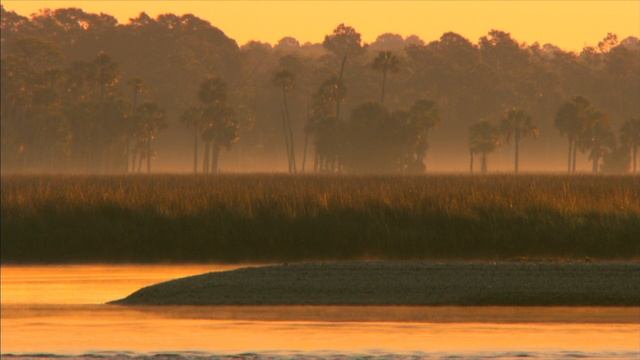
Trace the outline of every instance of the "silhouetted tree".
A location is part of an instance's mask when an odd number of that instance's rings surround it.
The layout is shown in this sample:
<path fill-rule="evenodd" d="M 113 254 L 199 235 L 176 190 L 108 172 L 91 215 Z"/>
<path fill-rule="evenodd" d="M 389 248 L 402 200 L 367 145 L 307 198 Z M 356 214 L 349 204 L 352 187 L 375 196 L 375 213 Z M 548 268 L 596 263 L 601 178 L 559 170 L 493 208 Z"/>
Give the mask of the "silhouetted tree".
<path fill-rule="evenodd" d="M 371 61 L 382 51 L 389 51 L 402 60 L 402 71 L 394 75 L 393 108 L 406 110 L 388 111 L 388 118 L 403 125 L 396 126 L 404 147 L 401 171 L 415 171 L 421 166 L 411 158 L 417 156 L 416 137 L 410 136 L 409 107 L 423 97 L 434 101 L 446 122 L 434 147 L 461 149 L 466 139 L 459 136 L 459 129 L 468 127 L 468 119 L 493 118 L 515 103 L 535 119 L 546 141 L 531 145 L 531 151 L 544 149 L 550 155 L 562 145 L 550 135 L 563 100 L 580 93 L 612 120 L 612 127 L 640 114 L 640 40 L 633 36 L 624 39 L 610 33 L 599 43 L 575 53 L 550 44 L 524 44 L 503 31 L 493 30 L 475 42 L 450 31 L 427 43 L 414 36 L 406 38 L 388 32 L 366 47 L 355 29 L 340 24 L 322 43 L 302 43 L 288 36 L 274 45 L 254 41 L 241 46 L 207 21 L 192 15 L 163 14 L 153 17 L 143 13 L 122 24 L 109 14 L 93 14 L 76 8 L 44 10 L 25 18 L 0 6 L 1 88 L 0 151 L 2 171 L 126 171 L 128 154 L 139 167 L 143 165 L 136 157 L 146 152 L 146 142 L 135 148 L 135 122 L 131 114 L 140 102 L 153 101 L 166 111 L 169 123 L 178 122 L 204 74 L 220 74 L 230 86 L 225 105 L 233 108 L 239 142 L 235 156 L 240 167 L 246 159 L 267 171 L 282 142 L 281 93 L 273 88 L 273 75 L 283 69 L 295 74 L 296 90 L 287 92 L 289 142 L 299 144 L 306 137 L 316 152 L 317 169 L 329 172 L 348 171 L 343 161 L 348 147 L 349 116 L 358 105 L 375 98 L 390 103 L 388 83 L 382 96 L 379 82 L 371 74 Z M 156 144 L 159 152 L 190 156 L 191 143 L 202 152 L 205 122 L 185 133 L 172 126 Z M 575 170 L 578 137 L 591 125 L 587 120 L 573 133 L 561 131 L 569 142 L 568 171 Z M 144 99 L 130 88 L 121 79 L 145 79 Z M 627 147 L 623 140 L 598 161 L 611 164 L 620 147 Z M 324 100 L 316 102 L 314 90 L 333 77 L 332 86 L 324 86 Z M 311 97 L 306 127 L 303 105 L 306 98 Z M 203 120 L 204 105 L 199 101 L 195 104 Z M 212 167 L 210 142 L 205 163 Z M 329 98 L 331 103 L 317 106 Z M 198 153 L 193 160 L 202 161 Z"/>
<path fill-rule="evenodd" d="M 394 121 L 387 109 L 382 104 L 375 102 L 369 102 L 360 105 L 353 110 L 348 121 L 345 125 L 344 132 L 344 138 L 345 142 L 341 150 L 340 158 L 349 171 L 359 173 L 396 172 L 401 169 L 402 158 L 404 154 L 403 147 L 405 143 L 401 138 L 403 134 L 400 122 Z"/>
<path fill-rule="evenodd" d="M 129 119 L 129 128 L 126 135 L 125 144 L 125 156 L 127 160 L 127 165 L 126 172 L 135 171 L 135 158 L 131 152 L 132 140 L 131 135 L 134 130 L 131 128 L 136 126 L 135 121 L 135 114 L 137 110 L 139 97 L 140 97 L 143 91 L 144 87 L 143 80 L 138 77 L 134 77 L 126 83 L 130 87 L 132 95 L 131 102 L 131 108 L 128 115 Z"/>
<path fill-rule="evenodd" d="M 599 165 L 600 159 L 613 149 L 615 148 L 616 140 L 614 135 L 610 127 L 608 119 L 601 114 L 596 113 L 592 115 L 591 124 L 583 131 L 578 140 L 578 146 L 582 152 L 588 152 L 589 159 L 592 160 L 592 171 L 594 174 L 599 172 L 600 168 Z"/>
<path fill-rule="evenodd" d="M 216 174 L 219 170 L 219 155 L 222 148 L 230 149 L 233 143 L 237 141 L 238 137 L 238 125 L 232 110 L 229 106 L 215 107 L 209 106 L 204 109 L 203 116 L 205 127 L 203 134 L 203 139 L 207 145 L 206 149 L 210 148 L 211 152 L 210 165 L 207 165 L 206 172 L 210 172 Z M 209 161 L 208 152 L 204 153 Z"/>
<path fill-rule="evenodd" d="M 283 104 L 282 111 L 282 116 L 283 132 L 287 154 L 289 173 L 296 174 L 296 167 L 295 150 L 293 132 L 292 132 L 289 107 L 287 99 L 287 95 L 294 85 L 294 77 L 292 73 L 286 70 L 282 70 L 277 72 L 274 76 L 273 82 L 282 92 L 282 100 Z"/>
<path fill-rule="evenodd" d="M 198 98 L 200 105 L 199 115 L 201 115 L 202 133 L 202 138 L 204 143 L 203 172 L 206 174 L 210 172 L 214 173 L 218 172 L 219 157 L 220 151 L 223 147 L 229 149 L 234 142 L 238 140 L 238 124 L 234 116 L 233 108 L 227 104 L 227 86 L 220 78 L 216 77 L 206 79 L 202 82 L 198 91 Z"/>
<path fill-rule="evenodd" d="M 338 82 L 337 78 L 333 77 L 324 81 L 318 88 L 313 97 L 313 103 L 308 130 L 314 138 L 315 157 L 314 162 L 314 171 L 331 172 L 337 171 L 339 149 L 341 145 L 342 134 L 340 130 L 342 126 L 340 121 L 336 117 L 331 114 L 331 105 L 341 101 L 344 97 L 346 92 L 342 84 Z"/>
<path fill-rule="evenodd" d="M 392 52 L 388 51 L 380 51 L 372 63 L 372 68 L 377 71 L 381 72 L 382 76 L 381 94 L 380 99 L 380 103 L 384 104 L 385 91 L 387 76 L 388 73 L 394 73 L 399 71 L 399 61 L 397 57 Z"/>
<path fill-rule="evenodd" d="M 487 158 L 488 154 L 496 150 L 500 144 L 500 136 L 499 129 L 491 123 L 487 121 L 481 121 L 471 126 L 469 132 L 469 144 L 470 152 L 472 159 L 475 154 L 481 154 L 481 173 L 486 173 L 488 168 L 487 163 Z"/>
<path fill-rule="evenodd" d="M 520 142 L 528 137 L 538 137 L 538 128 L 533 123 L 532 118 L 521 109 L 514 108 L 507 111 L 500 124 L 500 131 L 504 134 L 505 140 L 508 144 L 513 139 L 515 148 L 514 153 L 514 171 L 517 175 L 519 172 L 519 156 Z"/>
<path fill-rule="evenodd" d="M 198 139 L 200 135 L 203 123 L 203 118 L 202 109 L 197 106 L 192 106 L 183 112 L 180 118 L 181 123 L 187 127 L 193 129 L 193 170 L 194 174 L 197 174 L 198 162 L 198 151 L 199 153 Z"/>
<path fill-rule="evenodd" d="M 422 99 L 417 101 L 412 105 L 407 114 L 407 121 L 408 128 L 411 134 L 411 149 L 407 166 L 408 172 L 424 172 L 426 168 L 425 160 L 427 151 L 429 146 L 428 138 L 432 129 L 440 123 L 440 117 L 437 105 L 432 101 Z"/>
<path fill-rule="evenodd" d="M 361 44 L 361 35 L 353 28 L 344 24 L 341 24 L 336 27 L 331 35 L 325 36 L 323 46 L 337 56 L 340 62 L 340 66 L 336 83 L 343 87 L 344 71 L 348 57 L 353 55 L 357 55 L 363 51 L 363 48 Z M 335 115 L 336 119 L 340 120 L 340 106 L 342 99 L 341 97 L 335 97 L 335 104 L 336 108 Z"/>
<path fill-rule="evenodd" d="M 601 168 L 602 172 L 610 174 L 623 174 L 629 172 L 630 164 L 631 163 L 630 158 L 629 150 L 627 147 L 618 145 L 614 147 L 604 154 L 602 163 Z"/>
<path fill-rule="evenodd" d="M 632 172 L 635 174 L 637 171 L 637 156 L 638 148 L 640 145 L 640 119 L 630 119 L 623 124 L 620 130 L 620 139 L 623 146 L 627 149 L 627 153 L 631 153 Z"/>
<path fill-rule="evenodd" d="M 561 134 L 567 137 L 569 145 L 568 164 L 568 172 L 575 172 L 576 164 L 577 143 L 584 132 L 599 115 L 593 108 L 589 101 L 583 97 L 577 96 L 566 102 L 562 105 L 556 114 L 555 119 L 555 125 Z"/>
<path fill-rule="evenodd" d="M 149 102 L 145 102 L 136 109 L 136 117 L 140 126 L 139 131 L 139 142 L 140 144 L 144 143 L 144 149 L 140 159 L 145 158 L 146 160 L 146 170 L 147 174 L 151 174 L 151 160 L 154 154 L 154 150 L 152 148 L 152 143 L 157 137 L 159 132 L 167 127 L 165 112 L 158 107 L 155 103 Z"/>
<path fill-rule="evenodd" d="M 219 77 L 211 77 L 203 81 L 200 86 L 198 92 L 198 99 L 200 104 L 202 117 L 202 138 L 204 143 L 203 166 L 203 173 L 208 174 L 210 169 L 211 161 L 211 143 L 214 133 L 210 130 L 211 124 L 215 122 L 218 115 L 222 113 L 226 105 L 227 95 L 227 86 Z"/>

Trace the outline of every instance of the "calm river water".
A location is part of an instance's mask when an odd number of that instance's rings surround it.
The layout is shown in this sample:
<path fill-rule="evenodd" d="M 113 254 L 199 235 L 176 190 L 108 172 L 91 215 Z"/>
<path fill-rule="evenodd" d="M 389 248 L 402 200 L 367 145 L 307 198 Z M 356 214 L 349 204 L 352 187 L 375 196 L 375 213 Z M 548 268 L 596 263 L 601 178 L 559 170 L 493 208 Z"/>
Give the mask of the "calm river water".
<path fill-rule="evenodd" d="M 71 266 L 1 266 L 1 351 L 4 358 L 46 357 L 56 355 L 127 358 L 142 355 L 164 354 L 172 359 L 210 357 L 234 354 L 250 354 L 256 358 L 292 357 L 299 358 L 348 358 L 362 356 L 392 358 L 447 358 L 454 356 L 481 358 L 608 358 L 617 359 L 640 358 L 640 308 L 486 307 L 406 307 L 264 306 L 241 307 L 227 306 L 197 307 L 128 307 L 103 305 L 108 301 L 123 297 L 143 286 L 174 278 L 211 271 L 229 270 L 239 266 L 219 265 L 75 265 Z"/>

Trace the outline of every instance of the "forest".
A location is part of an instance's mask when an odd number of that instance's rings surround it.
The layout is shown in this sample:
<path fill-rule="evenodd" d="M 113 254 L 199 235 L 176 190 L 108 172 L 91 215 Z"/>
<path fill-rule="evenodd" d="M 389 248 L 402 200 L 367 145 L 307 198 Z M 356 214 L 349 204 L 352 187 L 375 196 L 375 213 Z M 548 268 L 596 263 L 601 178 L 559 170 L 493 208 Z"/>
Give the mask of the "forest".
<path fill-rule="evenodd" d="M 356 29 L 343 23 L 329 30 L 322 43 L 304 43 L 287 36 L 274 45 L 255 41 L 240 45 L 212 24 L 193 15 L 166 14 L 153 18 L 144 13 L 124 24 L 108 14 L 91 14 L 75 8 L 44 10 L 27 18 L 1 8 L 1 173 L 72 173 L 113 174 L 164 172 L 264 172 L 366 174 L 376 173 L 417 174 L 432 171 L 467 172 L 503 172 L 538 171 L 612 173 L 636 172 L 640 127 L 640 40 L 634 36 L 622 39 L 611 33 L 577 53 L 548 44 L 523 44 L 503 30 L 492 30 L 476 41 L 449 31 L 436 40 L 386 33 L 367 45 Z"/>

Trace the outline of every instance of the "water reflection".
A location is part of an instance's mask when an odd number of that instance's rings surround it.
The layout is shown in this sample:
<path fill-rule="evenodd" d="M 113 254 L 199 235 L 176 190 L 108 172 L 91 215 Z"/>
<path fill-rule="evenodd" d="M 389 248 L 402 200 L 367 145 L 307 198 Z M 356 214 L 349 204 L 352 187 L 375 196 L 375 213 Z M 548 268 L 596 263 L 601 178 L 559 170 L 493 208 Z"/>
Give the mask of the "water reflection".
<path fill-rule="evenodd" d="M 202 351 L 208 353 L 306 354 L 304 356 L 323 354 L 397 354 L 421 352 L 432 354 L 517 354 L 512 352 L 551 357 L 567 351 L 588 356 L 609 356 L 622 358 L 640 355 L 640 308 L 486 307 L 275 306 L 132 307 L 101 305 L 106 301 L 122 297 L 142 286 L 172 278 L 210 271 L 228 269 L 234 266 L 203 265 L 185 266 L 124 266 L 93 265 L 64 267 L 2 267 L 2 302 L 1 343 L 2 353 L 35 353 L 79 354 L 106 351 L 146 353 L 164 351 Z"/>
<path fill-rule="evenodd" d="M 221 271 L 230 270 L 243 266 L 218 264 L 210 265 L 178 265 L 164 264 L 162 265 L 74 265 L 22 266 L 2 266 L 0 273 L 2 287 L 1 298 L 2 304 L 99 304 L 125 296 L 141 287 L 176 278 L 213 271 Z"/>
<path fill-rule="evenodd" d="M 444 309 L 420 308 L 399 308 L 387 309 L 387 314 L 381 316 L 382 309 L 348 309 L 316 307 L 256 307 L 150 308 L 142 307 L 136 308 L 102 305 L 13 305 L 2 307 L 2 352 L 32 352 L 81 353 L 99 350 L 128 350 L 137 352 L 194 350 L 224 353 L 278 351 L 346 351 L 350 352 L 469 351 L 576 349 L 583 351 L 634 351 L 639 349 L 639 326 L 628 320 L 630 315 L 639 315 L 628 309 L 582 309 L 584 313 L 599 313 L 598 319 L 618 319 L 626 313 L 627 319 L 622 323 L 583 323 L 578 313 L 571 323 L 555 322 L 517 323 L 507 318 L 507 322 L 497 323 L 492 317 L 501 309 L 491 309 L 481 317 L 483 309 L 459 309 L 455 322 L 446 322 L 447 315 L 443 312 L 433 317 L 439 322 L 416 322 L 388 321 L 395 317 L 401 318 L 410 314 L 438 313 Z M 548 317 L 560 310 L 549 311 L 542 309 L 539 314 Z M 321 320 L 324 314 L 331 314 L 328 320 Z M 384 317 L 385 321 L 376 321 L 375 317 Z M 469 321 L 464 321 L 465 314 L 470 314 Z M 477 322 L 483 316 L 488 322 Z M 344 311 L 344 315 L 336 316 L 339 311 Z M 368 319 L 362 322 L 353 318 Z M 529 310 L 532 315 L 537 310 Z M 513 313 L 513 309 L 504 310 Z"/>

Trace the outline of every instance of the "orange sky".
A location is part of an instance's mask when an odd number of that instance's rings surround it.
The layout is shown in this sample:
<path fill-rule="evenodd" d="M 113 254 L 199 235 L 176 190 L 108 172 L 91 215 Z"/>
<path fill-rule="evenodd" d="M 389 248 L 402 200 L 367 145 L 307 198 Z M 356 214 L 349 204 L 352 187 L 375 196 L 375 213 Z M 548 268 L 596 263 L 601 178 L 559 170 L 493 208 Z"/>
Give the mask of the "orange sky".
<path fill-rule="evenodd" d="M 516 39 L 527 42 L 553 43 L 565 49 L 578 50 L 587 45 L 594 45 L 609 32 L 614 32 L 621 38 L 631 35 L 640 36 L 640 0 L 614 1 L 404 1 L 210 1 L 177 0 L 171 1 L 54 0 L 42 1 L 20 0 L 0 0 L 7 10 L 13 10 L 23 15 L 28 15 L 43 8 L 78 7 L 91 12 L 104 12 L 114 15 L 123 23 L 143 10 L 153 16 L 161 13 L 170 12 L 179 14 L 192 13 L 209 21 L 241 44 L 253 39 L 272 43 L 285 36 L 293 36 L 302 41 L 318 42 L 339 23 L 344 22 L 353 26 L 362 33 L 365 41 L 370 42 L 378 35 L 385 32 L 395 32 L 404 35 L 416 34 L 428 41 L 438 38 L 443 32 L 454 31 L 475 41 L 489 30 L 494 28 L 511 32 Z"/>

